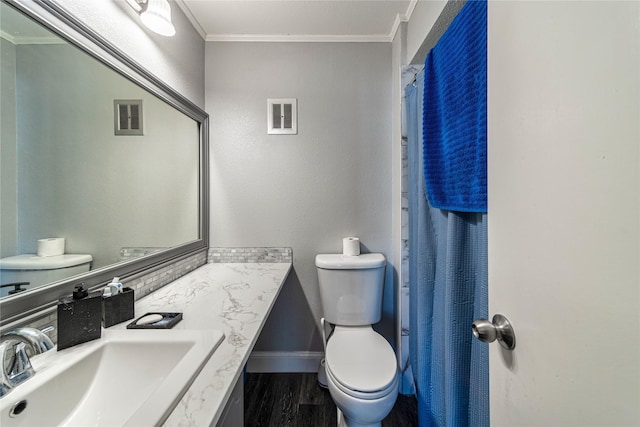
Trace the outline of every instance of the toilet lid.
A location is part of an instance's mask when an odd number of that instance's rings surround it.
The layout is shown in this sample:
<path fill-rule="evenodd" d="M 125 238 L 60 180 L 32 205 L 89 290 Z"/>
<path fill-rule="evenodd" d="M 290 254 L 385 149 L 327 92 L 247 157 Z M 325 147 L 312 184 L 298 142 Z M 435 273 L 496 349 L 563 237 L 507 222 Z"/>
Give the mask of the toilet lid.
<path fill-rule="evenodd" d="M 382 390 L 386 388 L 394 381 L 397 371 L 394 351 L 386 339 L 369 327 L 359 328 L 353 327 L 335 331 L 327 343 L 325 362 L 333 377 L 344 386 L 354 391 L 371 392 Z"/>

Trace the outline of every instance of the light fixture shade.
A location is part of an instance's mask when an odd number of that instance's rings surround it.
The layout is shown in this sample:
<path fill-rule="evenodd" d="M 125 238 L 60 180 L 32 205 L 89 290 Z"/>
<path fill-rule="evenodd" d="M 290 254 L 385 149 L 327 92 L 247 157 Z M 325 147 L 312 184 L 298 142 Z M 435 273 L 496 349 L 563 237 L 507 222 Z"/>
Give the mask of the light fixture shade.
<path fill-rule="evenodd" d="M 159 34 L 165 36 L 171 36 L 175 35 L 176 31 L 171 21 L 171 9 L 168 0 L 148 0 L 146 10 L 140 14 L 141 20 L 146 27 Z"/>

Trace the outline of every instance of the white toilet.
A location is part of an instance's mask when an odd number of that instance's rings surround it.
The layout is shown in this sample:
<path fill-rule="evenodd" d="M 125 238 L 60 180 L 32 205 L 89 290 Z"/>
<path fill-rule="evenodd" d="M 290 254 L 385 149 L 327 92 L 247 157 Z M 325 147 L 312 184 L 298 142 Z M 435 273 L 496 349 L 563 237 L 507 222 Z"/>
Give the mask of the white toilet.
<path fill-rule="evenodd" d="M 357 256 L 347 256 L 339 254 L 318 254 L 316 258 L 320 295 L 326 321 L 336 326 L 327 342 L 325 352 L 325 363 L 327 383 L 331 395 L 338 408 L 338 427 L 381 426 L 381 422 L 390 412 L 397 398 L 398 386 L 397 362 L 393 349 L 384 337 L 373 330 L 371 325 L 381 320 L 385 262 L 383 254 L 364 254 Z"/>
<path fill-rule="evenodd" d="M 23 254 L 21 255 L 13 256 L 0 259 L 0 284 L 9 284 L 23 282 L 27 282 L 29 285 L 21 285 L 22 289 L 29 290 L 42 285 L 60 280 L 90 271 L 92 260 L 92 256 L 88 254 L 68 254 L 46 257 L 41 257 L 34 254 Z M 0 296 L 6 296 L 12 291 L 12 287 L 3 287 L 0 291 Z"/>

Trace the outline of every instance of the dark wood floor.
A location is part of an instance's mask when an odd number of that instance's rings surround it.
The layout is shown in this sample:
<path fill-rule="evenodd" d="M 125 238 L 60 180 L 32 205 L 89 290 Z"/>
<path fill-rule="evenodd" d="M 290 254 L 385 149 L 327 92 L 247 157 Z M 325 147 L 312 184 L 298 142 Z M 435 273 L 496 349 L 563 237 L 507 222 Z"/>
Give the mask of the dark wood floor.
<path fill-rule="evenodd" d="M 256 373 L 247 373 L 244 392 L 245 418 L 245 427 L 265 426 L 274 427 L 335 427 L 337 423 L 337 411 L 328 390 L 321 388 L 317 383 L 317 375 L 308 373 L 278 373 L 274 374 Z M 411 427 L 417 425 L 416 397 L 399 395 L 392 412 L 382 421 L 383 427 Z"/>

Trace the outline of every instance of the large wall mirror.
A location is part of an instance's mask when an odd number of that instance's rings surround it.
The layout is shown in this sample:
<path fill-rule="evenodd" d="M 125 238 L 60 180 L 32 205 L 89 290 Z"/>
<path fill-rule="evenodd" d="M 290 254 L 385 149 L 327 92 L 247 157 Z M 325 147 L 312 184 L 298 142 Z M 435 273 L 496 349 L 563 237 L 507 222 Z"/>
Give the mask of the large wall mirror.
<path fill-rule="evenodd" d="M 2 326 L 52 304 L 81 281 L 90 288 L 100 286 L 114 276 L 125 278 L 206 249 L 208 237 L 207 168 L 208 117 L 206 113 L 160 81 L 51 1 L 2 1 L 0 5 L 1 103 L 0 164 L 0 313 Z"/>

